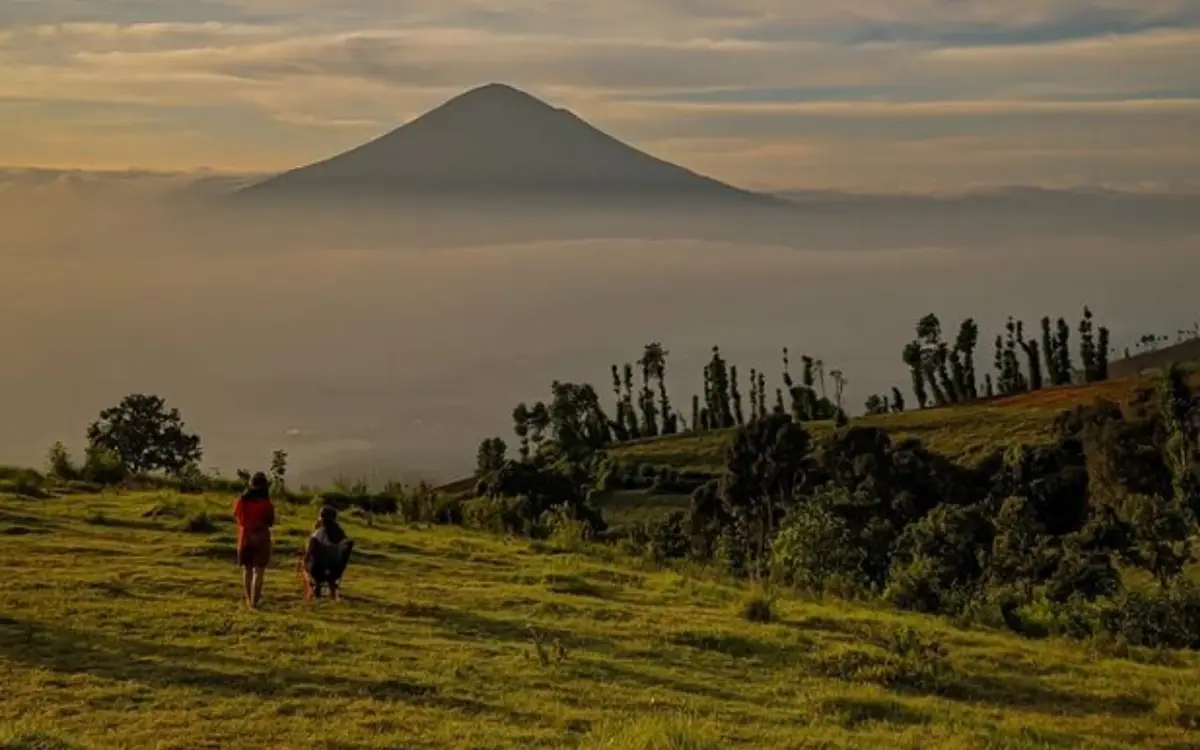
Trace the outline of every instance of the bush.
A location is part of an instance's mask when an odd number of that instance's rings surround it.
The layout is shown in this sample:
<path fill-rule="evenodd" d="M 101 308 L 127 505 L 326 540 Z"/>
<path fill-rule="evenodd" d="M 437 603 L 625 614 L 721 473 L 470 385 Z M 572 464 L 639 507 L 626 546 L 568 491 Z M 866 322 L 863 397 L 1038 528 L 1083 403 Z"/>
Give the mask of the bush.
<path fill-rule="evenodd" d="M 744 619 L 756 623 L 771 623 L 774 619 L 774 598 L 764 590 L 759 589 L 752 592 L 741 602 L 741 614 Z"/>
<path fill-rule="evenodd" d="M 205 512 L 202 511 L 189 517 L 182 526 L 183 530 L 190 533 L 211 533 L 217 531 L 217 526 L 213 519 Z"/>
<path fill-rule="evenodd" d="M 66 482 L 80 479 L 80 471 L 74 464 L 66 447 L 62 442 L 55 442 L 48 451 L 47 458 L 47 468 L 49 476 L 60 481 Z"/>
<path fill-rule="evenodd" d="M 82 471 L 84 480 L 105 486 L 112 486 L 120 484 L 128 478 L 129 473 L 126 467 L 116 453 L 108 449 L 92 446 L 87 449 L 85 456 L 85 461 Z"/>
<path fill-rule="evenodd" d="M 773 578 L 787 585 L 794 585 L 810 591 L 823 592 L 834 577 L 840 581 L 839 587 L 864 588 L 869 584 L 862 572 L 867 554 L 859 545 L 846 521 L 830 509 L 829 505 L 819 496 L 796 507 L 785 519 L 772 544 L 771 573 Z"/>
<path fill-rule="evenodd" d="M 1159 586 L 1145 591 L 1123 593 L 1100 613 L 1101 624 L 1109 633 L 1123 637 L 1130 644 L 1136 646 L 1200 649 L 1200 588 L 1190 582 L 1178 580 L 1166 587 Z"/>
<path fill-rule="evenodd" d="M 544 536 L 541 532 L 535 519 L 529 517 L 530 502 L 525 496 L 511 498 L 497 498 L 483 497 L 466 501 L 461 504 L 462 524 L 468 527 L 500 534 L 520 534 L 537 538 Z"/>

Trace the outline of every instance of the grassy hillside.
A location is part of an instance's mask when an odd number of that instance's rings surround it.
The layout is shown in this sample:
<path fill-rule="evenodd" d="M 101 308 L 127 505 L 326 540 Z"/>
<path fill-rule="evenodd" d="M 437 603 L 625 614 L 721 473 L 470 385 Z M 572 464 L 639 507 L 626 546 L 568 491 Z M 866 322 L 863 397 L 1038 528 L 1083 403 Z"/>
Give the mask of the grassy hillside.
<path fill-rule="evenodd" d="M 868 748 L 1193 747 L 1200 723 L 1200 655 L 1138 652 L 1119 658 L 1105 657 L 1097 647 L 954 629 L 943 621 L 836 604 L 780 599 L 772 624 L 750 623 L 739 614 L 745 591 L 668 572 L 639 570 L 600 553 L 577 554 L 530 542 L 348 518 L 348 529 L 362 547 L 345 581 L 347 601 L 303 604 L 293 558 L 314 509 L 284 507 L 276 557 L 262 610 L 251 614 L 241 607 L 227 498 L 181 498 L 165 493 L 26 499 L 0 495 L 0 685 L 0 748 L 7 750 L 98 748 L 627 748 L 632 749 L 857 747 Z M 529 635 L 545 637 L 544 663 Z"/>
<path fill-rule="evenodd" d="M 1036 445 L 1052 442 L 1054 418 L 1065 409 L 1090 404 L 1099 397 L 1127 403 L 1138 388 L 1153 384 L 1147 379 L 1127 379 L 1099 383 L 1048 388 L 1031 393 L 997 399 L 985 403 L 906 411 L 902 413 L 855 418 L 853 424 L 882 427 L 888 431 L 894 440 L 919 439 L 925 447 L 965 466 L 977 465 L 999 448 L 1014 444 Z M 710 432 L 644 440 L 614 446 L 608 453 L 624 463 L 670 466 L 682 470 L 719 473 L 724 465 L 724 451 L 734 430 L 719 430 Z M 826 434 L 834 428 L 831 422 L 812 422 L 805 425 L 816 435 Z M 1199 374 L 1192 376 L 1193 385 L 1200 386 Z"/>

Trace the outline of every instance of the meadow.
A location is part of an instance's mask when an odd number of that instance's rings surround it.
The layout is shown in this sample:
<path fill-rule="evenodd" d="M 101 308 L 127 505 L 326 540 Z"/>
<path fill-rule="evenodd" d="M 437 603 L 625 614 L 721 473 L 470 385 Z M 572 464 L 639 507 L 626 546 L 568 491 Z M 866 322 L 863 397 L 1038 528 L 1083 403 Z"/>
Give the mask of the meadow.
<path fill-rule="evenodd" d="M 619 556 L 612 548 L 488 535 L 350 512 L 345 525 L 360 547 L 345 581 L 345 600 L 304 604 L 294 562 L 316 509 L 284 503 L 263 609 L 250 613 L 240 603 L 228 495 L 184 496 L 164 491 L 44 497 L 0 495 L 0 685 L 0 749 L 67 750 L 90 748 L 607 748 L 691 750 L 723 748 L 1195 748 L 1200 727 L 1200 654 L 1115 647 L 1106 643 L 1024 639 L 998 631 L 957 628 L 947 620 L 776 591 L 768 608 L 761 592 L 686 569 L 665 569 Z"/>

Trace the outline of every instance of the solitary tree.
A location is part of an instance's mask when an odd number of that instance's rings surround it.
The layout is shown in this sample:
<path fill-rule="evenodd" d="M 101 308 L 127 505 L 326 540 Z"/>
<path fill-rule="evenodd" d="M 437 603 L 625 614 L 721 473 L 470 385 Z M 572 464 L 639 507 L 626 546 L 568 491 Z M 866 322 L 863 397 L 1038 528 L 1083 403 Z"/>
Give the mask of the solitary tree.
<path fill-rule="evenodd" d="M 164 400 L 159 396 L 143 394 L 132 394 L 127 396 L 116 406 L 105 409 L 87 430 L 88 448 L 106 450 L 119 457 L 123 465 L 135 474 L 159 470 L 176 475 L 190 464 L 198 462 L 202 456 L 199 436 L 186 431 L 178 409 L 168 409 Z"/>
<path fill-rule="evenodd" d="M 899 388 L 892 386 L 892 396 L 891 411 L 898 413 L 905 411 L 905 400 Z"/>

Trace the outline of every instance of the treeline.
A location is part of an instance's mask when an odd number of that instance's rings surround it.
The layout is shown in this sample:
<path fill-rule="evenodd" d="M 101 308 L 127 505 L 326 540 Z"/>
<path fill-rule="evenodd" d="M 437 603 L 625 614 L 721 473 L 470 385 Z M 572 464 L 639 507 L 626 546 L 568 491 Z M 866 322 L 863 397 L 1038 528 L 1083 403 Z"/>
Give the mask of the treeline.
<path fill-rule="evenodd" d="M 943 339 L 941 321 L 932 313 L 921 318 L 916 325 L 916 337 L 904 347 L 901 358 L 910 371 L 912 389 L 919 407 L 940 406 L 1039 390 L 1043 387 L 1107 380 L 1110 351 L 1110 333 L 1108 328 L 1095 326 L 1091 310 L 1085 306 L 1078 325 L 1080 370 L 1076 371 L 1071 354 L 1071 328 L 1062 317 L 1053 326 L 1050 317 L 1042 317 L 1040 338 L 1026 338 L 1023 321 L 1008 317 L 1004 333 L 997 335 L 994 342 L 993 373 L 985 373 L 981 389 L 975 364 L 980 331 L 972 317 L 962 321 L 953 343 Z M 887 398 L 872 396 L 867 405 L 867 413 L 879 413 Z M 894 403 L 899 391 L 893 389 Z"/>

